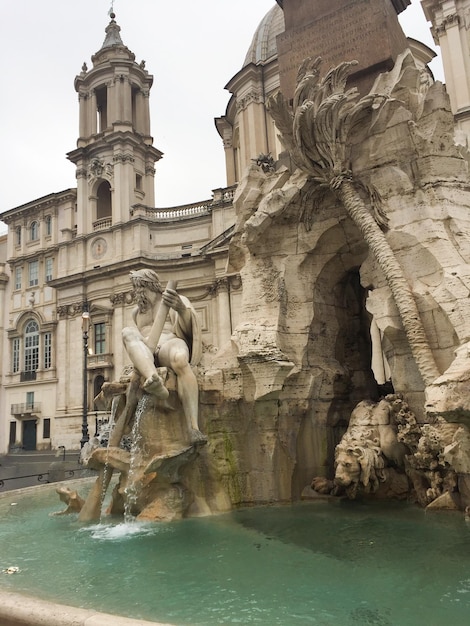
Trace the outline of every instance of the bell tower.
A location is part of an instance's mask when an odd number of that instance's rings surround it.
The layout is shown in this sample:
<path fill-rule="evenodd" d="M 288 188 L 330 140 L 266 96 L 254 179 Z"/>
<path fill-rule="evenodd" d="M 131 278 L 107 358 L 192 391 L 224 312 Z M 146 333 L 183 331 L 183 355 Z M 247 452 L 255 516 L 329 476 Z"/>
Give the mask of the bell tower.
<path fill-rule="evenodd" d="M 162 158 L 162 153 L 154 147 L 150 131 L 149 94 L 154 79 L 145 68 L 145 62 L 136 63 L 135 56 L 122 42 L 120 28 L 115 20 L 115 14 L 110 12 L 111 18 L 102 47 L 91 59 L 93 66 L 90 70 L 84 62 L 81 73 L 75 78 L 74 86 L 79 96 L 79 136 L 76 149 L 68 153 L 67 158 L 76 165 L 77 191 L 77 209 L 76 232 L 78 236 L 87 234 L 126 222 L 129 218 L 131 207 L 136 204 L 154 206 L 154 188 L 155 162 Z"/>

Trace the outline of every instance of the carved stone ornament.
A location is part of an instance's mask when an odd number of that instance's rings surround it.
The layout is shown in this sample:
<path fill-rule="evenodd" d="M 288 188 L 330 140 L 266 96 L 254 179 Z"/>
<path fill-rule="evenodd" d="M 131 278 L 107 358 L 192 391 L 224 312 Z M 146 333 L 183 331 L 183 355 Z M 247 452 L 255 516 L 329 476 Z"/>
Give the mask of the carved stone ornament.
<path fill-rule="evenodd" d="M 135 158 L 130 154 L 129 154 L 120 153 L 113 156 L 113 160 L 115 163 L 119 162 L 123 163 L 130 162 L 128 163 L 133 163 L 135 162 Z"/>
<path fill-rule="evenodd" d="M 114 294 L 110 295 L 110 300 L 113 306 L 117 306 L 125 304 L 130 304 L 134 302 L 135 298 L 134 291 L 124 291 L 126 292 L 121 292 Z"/>
<path fill-rule="evenodd" d="M 258 104 L 264 102 L 263 93 L 259 90 L 252 90 L 252 91 L 244 95 L 244 97 L 237 99 L 236 106 L 238 112 L 243 111 L 248 106 L 253 103 Z"/>
<path fill-rule="evenodd" d="M 56 310 L 58 318 L 75 317 L 82 314 L 83 310 L 83 302 L 80 301 L 66 305 L 59 305 Z"/>
<path fill-rule="evenodd" d="M 88 180 L 105 177 L 109 178 L 113 176 L 113 165 L 110 163 L 105 163 L 104 160 L 97 158 L 93 158 L 90 163 L 88 169 Z"/>

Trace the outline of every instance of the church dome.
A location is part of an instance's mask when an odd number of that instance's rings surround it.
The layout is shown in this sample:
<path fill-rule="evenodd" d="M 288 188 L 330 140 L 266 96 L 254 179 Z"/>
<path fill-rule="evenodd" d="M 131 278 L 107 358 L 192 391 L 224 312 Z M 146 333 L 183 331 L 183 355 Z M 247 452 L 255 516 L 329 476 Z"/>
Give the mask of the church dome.
<path fill-rule="evenodd" d="M 285 31 L 284 16 L 283 10 L 276 4 L 266 15 L 262 20 L 255 33 L 251 44 L 244 61 L 243 67 L 251 63 L 256 64 L 263 64 L 272 58 L 277 56 L 277 46 L 276 41 L 277 35 Z"/>

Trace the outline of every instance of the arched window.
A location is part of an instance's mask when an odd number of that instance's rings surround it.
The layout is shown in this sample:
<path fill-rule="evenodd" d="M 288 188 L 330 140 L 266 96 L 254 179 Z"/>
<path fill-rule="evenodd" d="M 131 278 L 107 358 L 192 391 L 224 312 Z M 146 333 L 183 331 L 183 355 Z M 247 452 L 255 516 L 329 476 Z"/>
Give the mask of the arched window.
<path fill-rule="evenodd" d="M 39 237 L 39 225 L 37 221 L 32 221 L 30 227 L 30 240 L 33 241 L 37 240 Z"/>
<path fill-rule="evenodd" d="M 30 318 L 25 321 L 24 326 L 20 327 L 16 336 L 12 337 L 11 344 L 11 372 L 15 374 L 21 373 L 21 382 L 27 381 L 36 380 L 37 371 L 53 370 L 53 333 L 46 327 L 41 329 L 38 322 L 34 318 Z"/>
<path fill-rule="evenodd" d="M 52 219 L 50 215 L 47 215 L 45 219 L 45 232 L 46 236 L 50 236 L 52 233 Z"/>
<path fill-rule="evenodd" d="M 94 398 L 96 398 L 100 392 L 103 384 L 104 384 L 105 380 L 103 375 L 100 374 L 95 377 L 93 384 L 93 388 Z M 96 405 L 97 404 L 94 404 L 94 408 L 93 410 L 97 411 L 98 409 Z"/>
<path fill-rule="evenodd" d="M 15 230 L 15 241 L 16 245 L 21 245 L 21 235 L 22 231 L 21 226 L 17 226 Z"/>
<path fill-rule="evenodd" d="M 35 372 L 39 367 L 39 326 L 35 320 L 31 319 L 27 323 L 25 327 L 24 338 L 24 370 L 27 372 Z"/>

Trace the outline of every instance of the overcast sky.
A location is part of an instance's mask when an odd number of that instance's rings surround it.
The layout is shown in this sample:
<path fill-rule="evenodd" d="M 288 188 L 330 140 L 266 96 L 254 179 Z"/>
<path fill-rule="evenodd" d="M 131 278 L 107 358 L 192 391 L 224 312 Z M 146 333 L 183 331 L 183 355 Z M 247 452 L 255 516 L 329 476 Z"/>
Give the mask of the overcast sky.
<path fill-rule="evenodd" d="M 225 166 L 222 142 L 215 128 L 214 118 L 224 114 L 229 95 L 224 86 L 241 67 L 253 35 L 261 19 L 274 4 L 274 0 L 181 0 L 170 2 L 151 0 L 114 0 L 114 9 L 124 43 L 135 53 L 137 61 L 146 60 L 146 69 L 155 77 L 150 99 L 152 131 L 155 145 L 165 156 L 156 166 L 156 207 L 166 207 L 209 199 L 212 189 L 225 186 Z M 0 102 L 1 162 L 0 213 L 45 195 L 76 186 L 74 166 L 64 155 L 75 148 L 78 134 L 78 101 L 73 82 L 84 61 L 91 67 L 90 56 L 102 48 L 111 0 L 0 0 L 0 52 L 3 97 Z M 412 5 L 399 17 L 405 33 L 433 47 L 432 39 L 419 0 L 412 0 Z M 443 79 L 439 58 L 431 66 L 436 78 Z M 0 232 L 6 231 L 0 222 Z"/>

